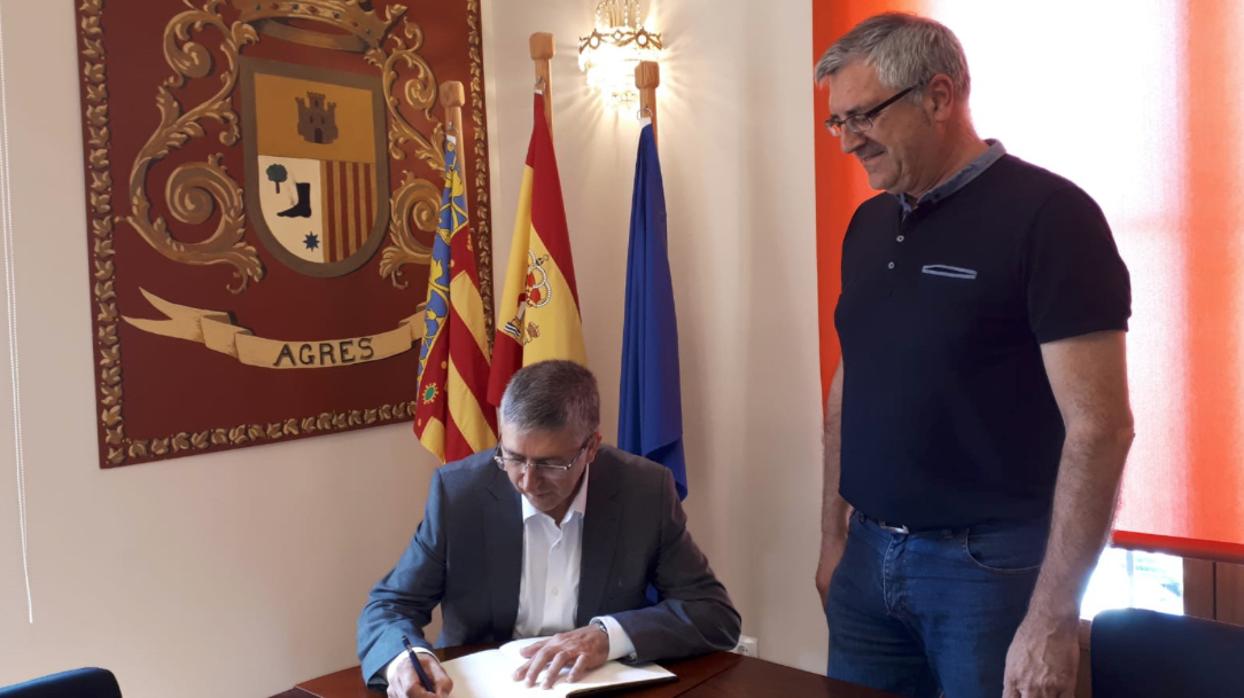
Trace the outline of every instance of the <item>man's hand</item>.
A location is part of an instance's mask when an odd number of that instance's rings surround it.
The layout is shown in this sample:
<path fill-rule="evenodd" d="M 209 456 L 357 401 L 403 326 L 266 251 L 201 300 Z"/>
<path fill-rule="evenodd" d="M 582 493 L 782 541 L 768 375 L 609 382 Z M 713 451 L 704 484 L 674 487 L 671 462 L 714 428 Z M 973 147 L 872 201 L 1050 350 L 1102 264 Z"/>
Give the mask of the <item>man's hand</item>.
<path fill-rule="evenodd" d="M 815 583 L 821 605 L 825 604 L 829 587 L 833 574 L 842 558 L 846 543 L 845 537 L 823 534 L 821 552 L 815 578 Z"/>
<path fill-rule="evenodd" d="M 544 688 L 550 688 L 556 682 L 564 668 L 571 667 L 566 681 L 573 682 L 579 680 L 587 672 L 604 664 L 608 659 L 609 637 L 598 628 L 589 626 L 558 634 L 546 640 L 528 645 L 521 650 L 522 656 L 529 659 L 514 674 L 515 681 L 526 681 L 526 686 L 534 686 L 541 672 L 545 670 Z"/>
<path fill-rule="evenodd" d="M 422 687 L 408 653 L 403 652 L 391 662 L 386 669 L 386 678 L 388 682 L 387 698 L 442 698 L 450 695 L 453 688 L 453 682 L 433 655 L 426 652 L 415 652 L 425 671 L 434 682 L 435 692 L 429 692 Z"/>
<path fill-rule="evenodd" d="M 1030 613 L 1020 625 L 1007 653 L 1004 678 L 1004 698 L 1074 698 L 1080 653 L 1078 637 L 1078 617 L 1054 619 L 1037 617 Z"/>

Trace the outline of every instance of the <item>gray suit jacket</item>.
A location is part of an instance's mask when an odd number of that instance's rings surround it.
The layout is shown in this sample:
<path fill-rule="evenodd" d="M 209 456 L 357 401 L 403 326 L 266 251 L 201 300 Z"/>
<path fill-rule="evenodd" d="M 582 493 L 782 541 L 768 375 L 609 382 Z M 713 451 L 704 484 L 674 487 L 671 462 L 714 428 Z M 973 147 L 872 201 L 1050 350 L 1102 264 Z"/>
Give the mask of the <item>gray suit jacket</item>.
<path fill-rule="evenodd" d="M 734 647 L 740 631 L 740 617 L 691 536 L 668 468 L 608 446 L 602 446 L 589 470 L 576 623 L 581 628 L 594 616 L 612 615 L 627 632 L 636 649 L 636 661 L 674 658 Z M 358 621 L 358 651 L 365 679 L 372 685 L 384 685 L 383 668 L 403 650 L 402 635 L 406 634 L 414 645 L 430 647 L 422 632 L 436 604 L 441 604 L 443 623 L 437 646 L 510 641 L 514 633 L 522 565 L 523 535 L 520 496 L 506 476 L 494 463 L 491 449 L 438 469 L 431 482 L 424 518 L 396 566 L 373 589 Z M 661 601 L 651 606 L 645 596 L 649 583 L 658 590 Z"/>

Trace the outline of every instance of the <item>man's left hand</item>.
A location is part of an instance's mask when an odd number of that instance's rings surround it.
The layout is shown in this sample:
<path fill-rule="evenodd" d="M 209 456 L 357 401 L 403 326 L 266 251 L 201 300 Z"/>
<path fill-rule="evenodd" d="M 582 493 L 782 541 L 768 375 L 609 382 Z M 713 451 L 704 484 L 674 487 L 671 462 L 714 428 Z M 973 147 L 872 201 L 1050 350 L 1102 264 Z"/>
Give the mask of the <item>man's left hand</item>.
<path fill-rule="evenodd" d="M 1030 613 L 1020 625 L 1007 653 L 1004 678 L 1003 698 L 1074 698 L 1076 687 L 1080 650 L 1078 635 L 1078 617 L 1052 619 L 1035 617 Z"/>
<path fill-rule="evenodd" d="M 534 686 L 542 671 L 546 674 L 542 686 L 547 689 L 556 682 L 564 668 L 571 668 L 566 681 L 573 682 L 578 680 L 589 671 L 602 665 L 608 660 L 609 644 L 608 636 L 599 629 L 589 626 L 558 634 L 546 640 L 529 645 L 521 650 L 522 656 L 529 659 L 514 674 L 515 681 L 525 681 L 527 686 Z"/>

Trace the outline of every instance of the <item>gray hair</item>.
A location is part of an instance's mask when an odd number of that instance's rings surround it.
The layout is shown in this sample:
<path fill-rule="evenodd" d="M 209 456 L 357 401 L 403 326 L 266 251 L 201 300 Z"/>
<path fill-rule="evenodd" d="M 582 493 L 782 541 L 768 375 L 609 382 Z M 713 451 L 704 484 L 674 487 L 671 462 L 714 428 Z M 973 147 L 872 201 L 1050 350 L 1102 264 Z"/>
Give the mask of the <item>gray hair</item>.
<path fill-rule="evenodd" d="M 828 48 L 816 65 L 815 80 L 819 84 L 850 63 L 862 59 L 875 68 L 879 81 L 891 89 L 900 90 L 916 85 L 925 85 L 936 74 L 945 74 L 950 78 L 959 97 L 966 99 L 970 90 L 970 78 L 966 58 L 961 44 L 950 29 L 934 20 L 907 13 L 887 13 L 874 16 L 859 23 Z"/>
<path fill-rule="evenodd" d="M 599 393 L 596 379 L 591 371 L 577 363 L 565 360 L 548 360 L 532 364 L 521 369 L 513 375 L 504 392 L 500 406 L 501 421 L 519 432 L 542 431 L 558 431 L 568 428 L 586 434 L 596 430 L 600 422 Z"/>

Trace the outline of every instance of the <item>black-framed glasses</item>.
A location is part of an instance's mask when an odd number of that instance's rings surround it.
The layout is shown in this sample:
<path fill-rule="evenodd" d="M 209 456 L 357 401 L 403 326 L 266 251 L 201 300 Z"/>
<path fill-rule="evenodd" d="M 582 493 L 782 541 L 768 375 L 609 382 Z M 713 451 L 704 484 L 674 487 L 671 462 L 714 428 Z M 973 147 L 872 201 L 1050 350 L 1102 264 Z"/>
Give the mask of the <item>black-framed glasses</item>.
<path fill-rule="evenodd" d="M 864 112 L 848 116 L 844 119 L 833 117 L 826 119 L 824 123 L 827 130 L 835 137 L 841 137 L 845 129 L 858 135 L 867 131 L 874 125 L 875 119 L 884 109 L 893 104 L 920 86 L 920 82 L 901 91 L 872 108 Z"/>
<path fill-rule="evenodd" d="M 515 472 L 521 474 L 525 469 L 532 468 L 536 473 L 554 477 L 566 474 L 575 464 L 587 449 L 593 436 L 589 435 L 572 458 L 564 462 L 543 459 L 535 461 L 506 454 L 499 444 L 495 449 L 493 459 L 499 468 L 508 472 Z"/>

